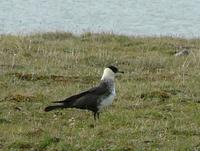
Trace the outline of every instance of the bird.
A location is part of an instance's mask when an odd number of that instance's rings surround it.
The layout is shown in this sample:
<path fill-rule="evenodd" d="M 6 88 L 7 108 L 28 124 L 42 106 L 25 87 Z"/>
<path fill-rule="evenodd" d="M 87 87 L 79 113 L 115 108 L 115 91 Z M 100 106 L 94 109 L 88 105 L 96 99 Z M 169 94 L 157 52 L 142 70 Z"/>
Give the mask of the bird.
<path fill-rule="evenodd" d="M 99 119 L 100 113 L 102 110 L 104 108 L 111 105 L 116 95 L 115 88 L 115 82 L 114 84 L 115 77 L 117 73 L 124 73 L 123 71 L 119 71 L 118 68 L 112 65 L 110 65 L 104 69 L 103 74 L 100 81 L 100 84 L 95 87 L 90 88 L 89 90 L 81 92 L 81 93 L 73 95 L 61 101 L 56 101 L 51 103 L 56 103 L 56 104 L 48 106 L 43 110 L 46 112 L 48 112 L 56 109 L 73 108 L 83 109 L 88 110 L 93 112 L 94 120 Z"/>

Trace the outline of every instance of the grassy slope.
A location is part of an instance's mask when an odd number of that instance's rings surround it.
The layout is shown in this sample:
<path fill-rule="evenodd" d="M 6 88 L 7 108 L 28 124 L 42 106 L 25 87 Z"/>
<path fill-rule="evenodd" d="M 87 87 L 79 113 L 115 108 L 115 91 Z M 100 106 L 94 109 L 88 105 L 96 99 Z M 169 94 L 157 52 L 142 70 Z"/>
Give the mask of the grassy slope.
<path fill-rule="evenodd" d="M 21 37 L 5 35 L 0 37 L 0 150 L 157 150 L 194 150 L 200 149 L 200 55 L 200 40 L 187 40 L 179 38 L 164 37 L 156 38 L 129 37 L 106 34 L 85 34 L 79 37 L 66 33 L 47 33 Z M 126 73 L 122 76 L 118 76 L 116 80 L 116 85 L 117 97 L 112 107 L 110 107 L 102 113 L 99 121 L 95 124 L 90 112 L 71 109 L 46 113 L 43 112 L 44 107 L 52 101 L 60 100 L 72 94 L 79 92 L 97 84 L 101 76 L 104 67 L 111 64 L 116 65 Z M 182 46 L 191 48 L 192 52 L 188 57 L 174 57 L 173 53 Z"/>

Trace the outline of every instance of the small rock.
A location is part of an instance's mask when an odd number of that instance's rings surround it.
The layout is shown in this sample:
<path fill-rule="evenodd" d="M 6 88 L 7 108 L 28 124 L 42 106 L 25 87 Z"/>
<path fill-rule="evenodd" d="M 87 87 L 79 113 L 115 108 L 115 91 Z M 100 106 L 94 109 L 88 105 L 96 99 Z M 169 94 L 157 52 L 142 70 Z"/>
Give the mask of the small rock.
<path fill-rule="evenodd" d="M 17 111 L 21 111 L 23 109 L 20 107 L 15 107 L 14 109 Z"/>
<path fill-rule="evenodd" d="M 184 49 L 182 50 L 177 52 L 173 55 L 177 57 L 178 56 L 185 56 L 189 55 L 190 51 L 186 49 Z"/>

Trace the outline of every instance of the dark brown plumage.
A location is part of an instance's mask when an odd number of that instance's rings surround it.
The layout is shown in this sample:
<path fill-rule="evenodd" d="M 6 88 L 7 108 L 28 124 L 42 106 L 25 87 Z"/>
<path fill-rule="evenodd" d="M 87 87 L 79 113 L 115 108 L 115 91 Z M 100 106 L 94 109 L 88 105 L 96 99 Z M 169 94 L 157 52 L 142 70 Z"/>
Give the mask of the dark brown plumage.
<path fill-rule="evenodd" d="M 86 109 L 92 111 L 94 115 L 94 119 L 96 120 L 96 115 L 98 119 L 101 109 L 112 104 L 112 102 L 115 96 L 115 89 L 114 82 L 115 74 L 119 72 L 124 73 L 120 71 L 115 67 L 113 66 L 108 66 L 110 67 L 105 68 L 101 80 L 100 84 L 96 87 L 90 89 L 79 94 L 74 95 L 65 99 L 65 100 L 53 102 L 53 103 L 57 103 L 54 105 L 52 105 L 45 108 L 44 110 L 47 112 L 57 109 L 69 108 L 73 108 Z"/>
<path fill-rule="evenodd" d="M 99 86 L 92 88 L 87 91 L 85 91 L 79 94 L 74 95 L 70 97 L 69 97 L 62 101 L 56 101 L 52 103 L 57 103 L 57 104 L 49 106 L 45 108 L 45 112 L 47 112 L 51 111 L 55 109 L 72 108 L 86 109 L 91 111 L 94 113 L 94 117 L 96 120 L 96 115 L 97 115 L 99 119 L 99 116 L 98 107 L 101 102 L 101 101 L 103 98 L 101 97 L 106 97 L 112 93 L 109 91 L 109 87 L 107 83 L 103 81 L 102 81 Z"/>

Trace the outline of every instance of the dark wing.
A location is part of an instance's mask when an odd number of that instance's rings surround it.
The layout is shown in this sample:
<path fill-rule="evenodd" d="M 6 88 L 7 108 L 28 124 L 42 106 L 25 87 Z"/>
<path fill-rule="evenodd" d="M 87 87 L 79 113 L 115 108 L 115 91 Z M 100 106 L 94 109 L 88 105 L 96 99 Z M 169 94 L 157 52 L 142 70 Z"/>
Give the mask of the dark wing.
<path fill-rule="evenodd" d="M 109 95 L 111 93 L 108 91 L 108 87 L 107 84 L 102 82 L 99 86 L 92 88 L 87 91 L 85 91 L 79 94 L 71 96 L 71 97 L 64 99 L 66 100 L 54 102 L 55 103 L 60 103 L 64 105 L 62 106 L 68 107 L 72 107 L 84 109 L 88 109 L 94 111 L 96 111 L 98 106 L 100 97 L 103 96 Z"/>

